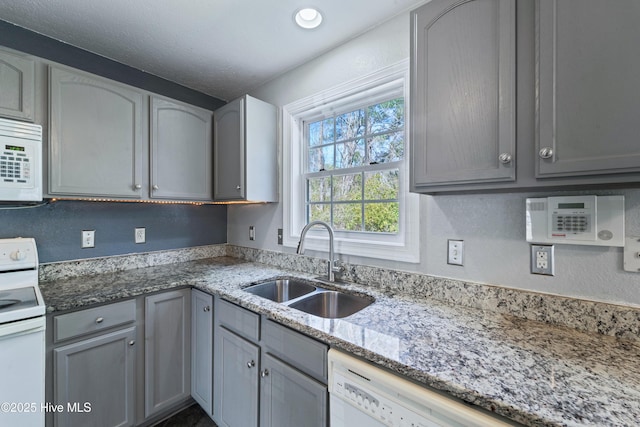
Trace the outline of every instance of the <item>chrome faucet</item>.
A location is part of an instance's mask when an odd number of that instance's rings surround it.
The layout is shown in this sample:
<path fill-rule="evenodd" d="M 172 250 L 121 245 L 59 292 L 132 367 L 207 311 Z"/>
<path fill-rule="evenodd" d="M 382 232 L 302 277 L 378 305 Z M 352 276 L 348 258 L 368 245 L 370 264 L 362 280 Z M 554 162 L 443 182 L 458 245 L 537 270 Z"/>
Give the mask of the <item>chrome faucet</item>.
<path fill-rule="evenodd" d="M 335 266 L 334 241 L 334 232 L 332 227 L 327 223 L 323 221 L 316 220 L 309 223 L 302 229 L 301 234 L 300 240 L 297 249 L 297 254 L 304 254 L 304 240 L 307 233 L 309 229 L 316 225 L 320 225 L 325 227 L 328 231 L 329 235 L 329 251 L 328 270 L 327 277 L 330 282 L 335 281 L 335 273 L 342 271 L 340 268 Z"/>

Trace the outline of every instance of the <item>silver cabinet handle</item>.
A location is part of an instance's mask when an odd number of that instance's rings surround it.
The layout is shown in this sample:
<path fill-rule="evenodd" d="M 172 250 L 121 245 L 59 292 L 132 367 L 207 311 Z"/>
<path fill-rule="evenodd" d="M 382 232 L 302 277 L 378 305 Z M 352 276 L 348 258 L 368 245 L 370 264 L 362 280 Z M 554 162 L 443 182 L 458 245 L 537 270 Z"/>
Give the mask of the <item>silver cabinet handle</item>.
<path fill-rule="evenodd" d="M 539 156 L 544 159 L 548 159 L 552 157 L 554 153 L 553 149 L 550 147 L 545 147 L 539 150 Z"/>
<path fill-rule="evenodd" d="M 131 346 L 133 346 L 135 344 L 135 340 L 130 340 L 132 341 L 129 341 L 128 345 Z"/>
<path fill-rule="evenodd" d="M 159 186 L 157 185 L 153 185 L 152 188 L 154 190 L 159 190 Z"/>
<path fill-rule="evenodd" d="M 250 369 L 255 366 L 255 361 L 251 360 L 252 361 L 247 362 L 247 367 Z"/>
<path fill-rule="evenodd" d="M 241 190 L 241 186 L 239 185 L 237 185 L 236 188 L 236 190 Z"/>
<path fill-rule="evenodd" d="M 511 162 L 512 160 L 512 155 L 509 153 L 501 153 L 498 158 L 501 164 L 507 164 Z"/>
<path fill-rule="evenodd" d="M 99 324 L 103 322 L 104 320 L 104 318 L 102 317 L 98 317 L 95 321 L 96 324 Z"/>
<path fill-rule="evenodd" d="M 210 306 L 205 306 L 203 310 L 205 311 L 203 312 L 209 312 L 210 310 Z"/>
<path fill-rule="evenodd" d="M 269 374 L 269 373 L 268 369 L 266 369 L 261 372 L 261 377 L 264 378 L 268 376 Z"/>
<path fill-rule="evenodd" d="M 135 184 L 134 187 L 135 190 L 140 190 L 142 188 L 141 184 Z"/>

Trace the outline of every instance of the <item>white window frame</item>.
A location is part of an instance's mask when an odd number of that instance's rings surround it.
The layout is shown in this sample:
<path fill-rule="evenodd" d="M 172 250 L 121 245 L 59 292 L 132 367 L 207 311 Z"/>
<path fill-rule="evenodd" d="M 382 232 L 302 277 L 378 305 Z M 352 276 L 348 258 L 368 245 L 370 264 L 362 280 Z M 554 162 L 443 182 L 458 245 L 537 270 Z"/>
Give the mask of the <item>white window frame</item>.
<path fill-rule="evenodd" d="M 304 138 L 304 121 L 323 115 L 331 115 L 335 112 L 360 107 L 366 103 L 403 96 L 405 109 L 405 139 L 404 164 L 401 168 L 400 190 L 398 198 L 401 206 L 399 233 L 336 232 L 335 245 L 336 253 L 380 259 L 416 263 L 420 261 L 419 250 L 419 198 L 417 194 L 409 193 L 409 83 L 409 61 L 405 60 L 364 77 L 345 83 L 333 88 L 288 104 L 283 107 L 282 117 L 283 123 L 283 244 L 287 247 L 297 247 L 302 229 L 306 223 L 305 203 L 306 199 L 306 183 L 304 177 L 304 169 L 306 149 Z M 328 236 L 326 230 L 316 227 L 307 234 L 305 241 L 305 248 L 322 251 L 328 251 Z"/>

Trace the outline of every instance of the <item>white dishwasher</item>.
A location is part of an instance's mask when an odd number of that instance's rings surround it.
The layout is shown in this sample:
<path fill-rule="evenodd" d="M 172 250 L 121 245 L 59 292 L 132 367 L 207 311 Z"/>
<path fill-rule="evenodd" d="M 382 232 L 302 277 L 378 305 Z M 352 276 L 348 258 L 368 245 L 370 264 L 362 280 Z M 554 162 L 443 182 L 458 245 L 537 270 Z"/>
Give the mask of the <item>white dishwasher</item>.
<path fill-rule="evenodd" d="M 387 426 L 404 427 L 495 427 L 519 425 L 470 407 L 464 404 L 423 387 L 334 349 L 330 349 L 328 355 L 329 367 L 330 427 L 364 426 L 371 427 L 382 427 Z"/>

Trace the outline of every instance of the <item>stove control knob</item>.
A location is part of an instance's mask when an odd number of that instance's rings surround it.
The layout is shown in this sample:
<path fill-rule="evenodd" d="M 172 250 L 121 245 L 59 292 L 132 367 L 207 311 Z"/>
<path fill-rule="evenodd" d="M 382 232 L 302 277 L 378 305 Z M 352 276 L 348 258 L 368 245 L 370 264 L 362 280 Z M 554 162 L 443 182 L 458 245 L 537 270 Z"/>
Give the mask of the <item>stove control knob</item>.
<path fill-rule="evenodd" d="M 15 250 L 17 251 L 12 252 L 10 256 L 12 260 L 17 261 L 23 261 L 26 257 L 26 253 L 20 250 Z"/>

